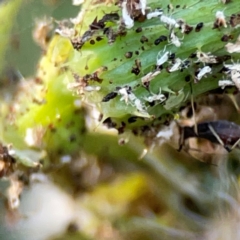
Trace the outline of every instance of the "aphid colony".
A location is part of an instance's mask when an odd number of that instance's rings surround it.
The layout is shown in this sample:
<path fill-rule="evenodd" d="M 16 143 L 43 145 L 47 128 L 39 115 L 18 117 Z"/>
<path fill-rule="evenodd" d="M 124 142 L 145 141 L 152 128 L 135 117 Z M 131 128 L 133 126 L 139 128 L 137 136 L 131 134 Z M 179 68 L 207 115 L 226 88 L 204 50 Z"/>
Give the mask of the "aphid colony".
<path fill-rule="evenodd" d="M 215 66 L 223 63 L 226 70 L 224 73 L 232 80 L 224 79 L 219 81 L 219 86 L 223 88 L 229 86 L 236 85 L 240 90 L 240 69 L 239 64 L 225 64 L 225 61 L 229 59 L 227 55 L 221 56 L 217 56 L 210 52 L 203 52 L 200 47 L 190 55 L 184 58 L 180 57 L 174 49 L 178 49 L 184 47 L 184 37 L 188 34 L 197 34 L 205 28 L 204 22 L 200 22 L 192 26 L 187 23 L 182 19 L 175 19 L 169 11 L 174 12 L 172 7 L 168 8 L 168 14 L 164 13 L 163 9 L 158 8 L 151 11 L 147 6 L 145 0 L 135 1 L 127 1 L 125 0 L 120 2 L 122 13 L 121 17 L 116 13 L 105 14 L 99 21 L 96 17 L 93 22 L 89 25 L 89 29 L 79 38 L 72 38 L 72 42 L 75 49 L 80 50 L 86 42 L 93 44 L 98 41 L 100 41 L 106 37 L 109 44 L 113 44 L 118 37 L 124 37 L 128 31 L 134 27 L 134 21 L 140 17 L 143 17 L 141 21 L 149 20 L 155 18 L 159 19 L 159 23 L 167 32 L 167 34 L 161 35 L 154 39 L 150 38 L 143 27 L 137 27 L 133 30 L 139 38 L 138 44 L 142 43 L 141 48 L 135 49 L 128 48 L 124 55 L 125 62 L 133 62 L 131 69 L 128 69 L 128 73 L 133 75 L 134 82 L 120 84 L 116 88 L 116 84 L 101 100 L 105 103 L 117 98 L 125 104 L 132 106 L 140 113 L 138 116 L 149 117 L 148 109 L 156 103 L 164 105 L 168 98 L 178 94 L 187 89 L 183 89 L 173 91 L 168 85 L 166 88 L 157 88 L 154 84 L 154 93 L 149 90 L 152 89 L 151 83 L 159 79 L 163 71 L 170 74 L 178 71 L 181 72 L 185 71 L 189 73 L 185 77 L 185 81 L 198 84 L 199 81 L 204 81 L 205 78 L 214 76 L 216 74 Z M 183 128 L 183 140 L 191 137 L 204 138 L 216 143 L 234 145 L 233 142 L 228 143 L 218 129 L 218 125 L 213 122 L 210 124 L 196 124 L 199 129 L 199 136 L 192 127 Z M 104 90 L 104 87 L 89 85 L 89 80 L 94 80 L 101 84 L 100 77 L 96 74 L 90 74 L 83 77 L 79 77 L 74 84 L 70 84 L 69 88 L 78 90 L 80 94 L 85 94 L 83 92 Z M 232 15 L 229 23 L 227 22 L 223 11 L 216 11 L 215 16 L 215 23 L 213 18 L 213 29 L 217 28 L 215 31 L 228 27 L 229 24 L 233 27 L 237 26 L 239 16 Z M 150 70 L 146 71 L 141 61 L 141 53 L 147 48 L 156 48 L 160 45 L 162 47 L 156 51 L 156 58 Z M 231 34 L 225 34 L 219 41 L 223 42 L 234 39 Z M 149 92 L 141 95 L 136 90 L 142 87 Z M 107 27 L 107 22 L 120 23 L 117 27 Z M 235 49 L 239 45 L 237 40 L 236 44 L 226 47 L 229 53 L 232 47 Z M 187 93 L 182 93 L 186 100 L 188 97 Z M 99 34 L 94 40 L 92 36 Z M 228 128 L 227 122 L 223 127 Z M 204 126 L 207 129 L 205 133 Z M 132 120 L 135 120 L 134 115 Z"/>
<path fill-rule="evenodd" d="M 185 69 L 189 68 L 189 66 L 195 64 L 188 59 L 182 59 L 175 56 L 175 54 L 167 50 L 167 44 L 164 49 L 158 52 L 156 62 L 156 69 L 148 73 L 141 77 L 142 86 L 148 89 L 151 81 L 158 75 L 161 74 L 162 68 L 163 65 L 168 62 L 168 67 L 166 68 L 169 73 L 177 71 L 182 71 Z M 125 100 L 125 104 L 130 104 L 136 107 L 139 112 L 146 113 L 147 108 L 142 100 L 150 103 L 156 101 L 160 103 L 164 102 L 167 99 L 165 95 L 161 93 L 161 89 L 158 94 L 152 94 L 149 96 L 141 99 L 137 98 L 133 92 L 134 91 L 131 87 L 127 86 L 117 87 L 115 91 L 111 92 L 104 97 L 102 101 L 106 102 L 114 98 L 118 95 L 122 96 L 120 100 Z M 167 29 L 169 29 L 169 38 L 163 35 L 162 35 L 154 41 L 155 46 L 156 45 L 169 39 L 169 44 L 173 44 L 177 47 L 181 47 L 181 42 L 174 31 L 174 28 L 180 28 L 182 33 L 188 34 L 194 29 L 182 20 L 176 20 L 163 14 L 163 9 L 157 9 L 152 12 L 147 13 L 147 20 L 155 17 L 159 17 L 161 22 L 166 25 Z M 194 79 L 194 82 L 197 82 L 201 80 L 205 77 L 212 73 L 212 64 L 216 64 L 220 62 L 220 57 L 215 56 L 210 52 L 206 53 L 199 50 L 195 52 L 195 57 L 198 59 L 194 62 L 196 63 L 200 63 L 204 66 L 196 68 Z M 225 26 L 224 17 L 223 12 L 217 11 L 216 16 L 216 21 L 215 26 L 218 25 L 218 27 Z M 136 58 L 135 64 L 132 68 L 131 72 L 137 76 L 141 73 L 141 62 Z M 234 85 L 228 81 L 224 80 L 224 83 L 221 79 L 219 82 L 219 86 L 224 87 L 230 85 Z M 201 22 L 195 26 L 195 32 L 199 32 L 203 28 L 204 24 Z M 134 52 L 128 52 L 124 54 L 126 58 L 131 58 Z M 144 42 L 148 42 L 148 38 L 142 36 L 140 40 L 143 45 Z M 125 21 L 129 23 L 128 27 L 131 28 L 133 23 L 130 24 L 130 20 L 126 17 Z M 231 72 L 233 78 L 237 80 L 236 71 Z M 127 11 L 124 6 L 122 11 Z M 135 32 L 141 32 L 139 28 Z M 125 16 L 126 12 L 124 12 L 123 17 Z M 126 4 L 124 1 L 122 5 Z"/>
<path fill-rule="evenodd" d="M 119 95 L 121 96 L 120 101 L 124 101 L 126 104 L 130 104 L 135 107 L 136 107 L 139 112 L 145 115 L 146 113 L 147 115 L 146 109 L 148 108 L 144 105 L 143 105 L 142 101 L 138 98 L 136 96 L 132 91 L 132 88 L 129 86 L 125 86 L 123 87 L 117 87 L 115 91 L 108 93 L 104 98 L 103 96 L 102 102 L 107 102 L 113 99 Z M 166 100 L 166 99 L 165 95 L 161 93 L 161 91 L 157 94 L 153 94 L 149 96 L 144 98 L 144 100 L 151 103 L 152 102 L 157 101 L 161 103 L 162 102 Z"/>

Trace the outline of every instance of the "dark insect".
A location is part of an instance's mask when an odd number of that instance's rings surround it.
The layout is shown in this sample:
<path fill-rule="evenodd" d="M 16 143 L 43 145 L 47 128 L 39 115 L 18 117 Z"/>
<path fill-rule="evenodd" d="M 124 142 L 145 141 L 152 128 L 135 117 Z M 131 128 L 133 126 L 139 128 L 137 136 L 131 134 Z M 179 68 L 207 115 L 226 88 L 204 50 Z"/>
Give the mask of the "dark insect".
<path fill-rule="evenodd" d="M 230 18 L 230 25 L 233 27 L 235 27 L 240 24 L 240 14 L 232 14 Z"/>
<path fill-rule="evenodd" d="M 189 34 L 193 29 L 193 27 L 189 25 L 185 24 L 184 32 L 185 34 Z"/>
<path fill-rule="evenodd" d="M 140 40 L 141 43 L 144 44 L 142 43 L 148 42 L 148 38 L 146 36 L 142 36 Z"/>
<path fill-rule="evenodd" d="M 135 62 L 135 64 L 132 68 L 132 69 L 131 73 L 135 73 L 133 74 L 138 75 L 140 73 L 141 69 L 141 63 L 139 59 L 136 59 Z"/>
<path fill-rule="evenodd" d="M 1 178 L 10 174 L 14 171 L 14 165 L 16 161 L 15 160 L 9 153 L 9 152 L 8 148 L 0 143 L 0 178 Z"/>
<path fill-rule="evenodd" d="M 162 35 L 154 41 L 154 44 L 157 45 L 161 43 L 162 42 L 167 40 L 167 36 Z"/>
<path fill-rule="evenodd" d="M 131 58 L 133 54 L 133 52 L 126 52 L 125 55 L 126 58 Z"/>
<path fill-rule="evenodd" d="M 180 127 L 180 132 L 181 134 L 178 151 L 181 151 L 182 148 L 186 139 L 194 137 L 198 138 L 202 138 L 210 141 L 210 142 L 222 145 L 225 149 L 229 152 L 236 147 L 240 147 L 238 145 L 240 142 L 240 126 L 232 122 L 224 120 L 220 120 L 216 121 L 210 121 L 199 123 L 196 126 L 196 132 L 195 130 L 195 126 L 190 126 Z"/>
<path fill-rule="evenodd" d="M 111 13 L 109 14 L 105 14 L 101 20 L 97 21 L 97 17 L 95 18 L 91 24 L 90 23 L 89 29 L 92 30 L 104 29 L 106 21 L 107 22 L 113 22 L 119 20 L 119 15 L 116 13 Z"/>
<path fill-rule="evenodd" d="M 142 28 L 140 27 L 139 26 L 136 30 L 136 33 L 138 33 L 142 32 Z"/>
<path fill-rule="evenodd" d="M 226 34 L 222 36 L 221 41 L 226 42 L 230 41 L 228 40 L 233 40 L 233 36 L 231 35 L 226 35 Z"/>
<path fill-rule="evenodd" d="M 103 96 L 102 102 L 107 102 L 116 97 L 117 96 L 117 92 L 112 92 L 108 93 L 104 98 Z"/>
<path fill-rule="evenodd" d="M 199 32 L 202 28 L 204 26 L 203 22 L 201 22 L 197 24 L 195 28 L 195 32 Z"/>

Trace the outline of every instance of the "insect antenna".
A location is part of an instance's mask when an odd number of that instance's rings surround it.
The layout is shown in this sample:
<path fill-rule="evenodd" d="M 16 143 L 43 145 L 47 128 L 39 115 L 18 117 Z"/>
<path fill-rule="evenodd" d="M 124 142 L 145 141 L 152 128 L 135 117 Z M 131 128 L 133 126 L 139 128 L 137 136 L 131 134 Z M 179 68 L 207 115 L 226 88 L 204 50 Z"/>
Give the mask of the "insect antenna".
<path fill-rule="evenodd" d="M 179 136 L 179 148 L 177 150 L 179 153 L 182 149 L 184 144 L 184 133 L 183 126 L 182 128 L 176 120 L 177 127 L 178 126 L 180 138 Z"/>
<path fill-rule="evenodd" d="M 198 132 L 196 120 L 196 113 L 194 105 L 193 92 L 192 84 L 190 83 L 189 82 L 190 86 L 191 98 L 191 105 L 193 114 L 194 126 L 194 131 L 198 136 Z"/>
<path fill-rule="evenodd" d="M 223 147 L 227 149 L 228 152 L 229 150 L 229 148 L 224 144 L 222 140 L 214 129 L 211 124 L 208 124 L 208 126 L 213 135 L 215 136 L 218 141 Z"/>
<path fill-rule="evenodd" d="M 240 109 L 238 104 L 233 94 L 228 94 L 228 95 L 232 102 L 238 113 L 239 111 L 240 113 Z"/>
<path fill-rule="evenodd" d="M 234 144 L 231 148 L 232 151 L 235 147 L 237 147 L 240 142 L 240 137 Z"/>

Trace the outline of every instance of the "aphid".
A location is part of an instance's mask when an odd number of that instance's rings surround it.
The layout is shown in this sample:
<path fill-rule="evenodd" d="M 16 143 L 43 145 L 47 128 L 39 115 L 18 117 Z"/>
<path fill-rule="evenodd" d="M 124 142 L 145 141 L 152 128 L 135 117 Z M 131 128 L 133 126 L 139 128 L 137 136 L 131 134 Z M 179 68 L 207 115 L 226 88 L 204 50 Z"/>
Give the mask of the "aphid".
<path fill-rule="evenodd" d="M 195 32 L 199 32 L 203 27 L 204 26 L 203 22 L 201 22 L 197 24 L 195 28 Z"/>
<path fill-rule="evenodd" d="M 136 33 L 138 33 L 142 32 L 142 28 L 140 27 L 139 26 L 136 30 Z"/>
<path fill-rule="evenodd" d="M 141 63 L 139 59 L 136 59 L 135 62 L 135 64 L 132 68 L 132 69 L 131 73 L 135 73 L 133 74 L 138 75 L 140 73 L 141 69 Z"/>
<path fill-rule="evenodd" d="M 129 29 L 133 27 L 134 25 L 134 21 L 131 17 L 127 7 L 127 1 L 123 1 L 122 4 L 122 18 L 124 23 L 126 27 L 127 28 Z"/>
<path fill-rule="evenodd" d="M 206 53 L 205 53 L 201 51 L 197 51 L 196 55 L 198 59 L 196 62 L 209 63 L 217 63 L 217 57 L 211 54 L 210 52 Z"/>
<path fill-rule="evenodd" d="M 118 94 L 122 96 L 120 100 L 121 101 L 123 101 L 124 100 L 126 104 L 128 104 L 130 99 L 130 101 L 136 100 L 135 99 L 136 97 L 135 96 L 132 92 L 132 90 L 130 86 L 126 86 L 122 87 L 117 87 L 116 90 Z"/>
<path fill-rule="evenodd" d="M 149 19 L 161 16 L 163 14 L 163 10 L 161 9 L 156 9 L 152 12 L 148 13 L 146 17 L 148 18 L 146 19 Z"/>
<path fill-rule="evenodd" d="M 102 102 L 107 102 L 111 100 L 112 99 L 113 99 L 117 96 L 117 92 L 112 92 L 108 93 L 104 98 L 103 96 Z"/>
<path fill-rule="evenodd" d="M 232 80 L 238 89 L 240 89 L 240 64 L 238 63 L 234 64 L 230 64 L 224 65 L 228 70 L 228 73 L 230 73 L 231 77 Z"/>
<path fill-rule="evenodd" d="M 126 58 L 131 58 L 133 54 L 133 52 L 126 52 L 125 55 Z"/>
<path fill-rule="evenodd" d="M 230 25 L 235 28 L 235 27 L 239 27 L 240 23 L 240 14 L 232 14 L 230 18 Z"/>
<path fill-rule="evenodd" d="M 156 65 L 159 66 L 163 65 L 164 63 L 168 61 L 168 59 L 169 51 L 167 51 L 162 55 L 161 55 L 164 51 L 165 50 L 158 52 L 157 58 L 157 62 Z"/>
<path fill-rule="evenodd" d="M 175 61 L 175 62 L 171 68 L 167 70 L 170 72 L 173 72 L 178 70 L 181 69 L 181 66 L 183 62 L 182 61 L 180 58 L 176 58 Z"/>
<path fill-rule="evenodd" d="M 189 57 L 190 58 L 194 58 L 198 55 L 195 53 L 191 53 Z"/>
<path fill-rule="evenodd" d="M 189 75 L 188 74 L 185 78 L 185 81 L 188 82 L 191 80 L 191 76 Z"/>
<path fill-rule="evenodd" d="M 202 68 L 197 75 L 196 79 L 199 81 L 203 78 L 202 77 L 208 73 L 211 73 L 211 68 L 208 66 L 206 66 Z"/>
<path fill-rule="evenodd" d="M 135 98 L 133 101 L 133 102 L 135 106 L 139 112 L 145 115 L 145 114 L 148 115 L 148 112 L 147 114 L 145 106 L 143 106 L 140 100 L 141 99 Z"/>
<path fill-rule="evenodd" d="M 162 35 L 154 41 L 154 44 L 157 45 L 162 42 L 167 40 L 167 37 L 163 35 Z"/>
<path fill-rule="evenodd" d="M 228 35 L 224 34 L 221 38 L 221 41 L 225 42 L 229 42 L 228 41 L 233 39 L 233 36 L 232 35 Z"/>
<path fill-rule="evenodd" d="M 224 13 L 221 11 L 217 11 L 215 17 L 216 15 L 216 20 L 215 20 L 213 28 L 218 28 L 222 26 L 224 26 L 226 29 L 227 25 Z"/>
<path fill-rule="evenodd" d="M 174 31 L 171 31 L 169 38 L 170 39 L 170 43 L 174 44 L 176 47 L 180 47 L 181 45 L 181 43 L 179 39 L 175 34 Z"/>
<path fill-rule="evenodd" d="M 170 53 L 168 59 L 171 60 L 173 61 L 171 62 L 174 62 L 176 55 L 175 53 L 171 53 L 171 55 Z"/>
<path fill-rule="evenodd" d="M 118 125 L 114 122 L 113 122 L 111 118 L 109 117 L 107 118 L 103 121 L 103 123 L 106 127 L 110 129 L 110 128 L 114 128 Z"/>
<path fill-rule="evenodd" d="M 147 0 L 140 0 L 139 3 L 139 7 L 138 5 L 137 9 L 141 9 L 142 14 L 145 15 L 145 11 L 147 6 Z"/>
<path fill-rule="evenodd" d="M 95 42 L 92 38 L 90 41 L 91 46 L 92 45 L 96 44 L 95 43 Z"/>
<path fill-rule="evenodd" d="M 164 15 L 163 14 L 160 18 L 160 21 L 168 25 L 170 29 L 171 28 L 173 27 L 178 28 L 179 26 L 179 25 L 175 19 L 173 18 L 168 17 Z"/>
<path fill-rule="evenodd" d="M 14 169 L 13 168 L 16 161 L 12 156 L 10 153 L 9 148 L 5 146 L 0 143 L 0 178 L 8 175 L 12 173 Z"/>
<path fill-rule="evenodd" d="M 240 139 L 240 126 L 232 122 L 231 122 L 224 120 L 220 120 L 216 121 L 210 121 L 199 123 L 197 125 L 197 130 L 195 133 L 194 126 L 188 127 L 190 126 L 182 127 L 180 128 L 181 134 L 179 145 L 179 149 L 177 150 L 181 151 L 182 148 L 185 140 L 192 137 L 201 138 L 208 140 L 213 143 L 219 144 L 221 145 L 229 152 L 236 147 L 239 147 Z"/>
<path fill-rule="evenodd" d="M 145 111 L 145 106 L 142 105 L 141 100 L 136 97 L 134 93 L 133 94 L 130 86 L 124 86 L 126 87 L 121 87 L 117 89 L 118 93 L 118 94 L 122 96 L 120 100 L 121 101 L 123 101 L 124 100 L 126 104 L 128 104 L 130 103 L 131 105 L 136 107 L 139 112 L 145 115 L 147 114 L 146 109 Z"/>
<path fill-rule="evenodd" d="M 151 103 L 151 102 L 158 101 L 162 102 L 166 100 L 166 96 L 165 95 L 161 93 L 161 88 L 158 94 L 156 94 L 152 93 L 152 95 L 148 97 L 145 98 L 145 100 Z"/>
<path fill-rule="evenodd" d="M 133 123 L 137 121 L 138 117 L 136 116 L 132 116 L 128 118 L 128 123 Z"/>
<path fill-rule="evenodd" d="M 110 26 L 109 28 L 105 28 L 104 30 L 104 34 L 107 36 L 108 40 L 108 44 L 110 45 L 115 42 L 117 36 L 116 32 L 115 34 L 113 30 Z"/>
<path fill-rule="evenodd" d="M 236 85 L 232 82 L 234 81 L 228 80 L 219 80 L 218 82 L 218 86 L 222 88 L 223 89 L 228 86 L 232 86 Z"/>
<path fill-rule="evenodd" d="M 146 36 L 142 36 L 140 40 L 141 43 L 144 44 L 142 43 L 148 42 L 148 38 Z"/>
<path fill-rule="evenodd" d="M 84 87 L 84 91 L 89 92 L 98 91 L 102 88 L 99 86 L 93 86 L 87 85 L 89 86 Z"/>
<path fill-rule="evenodd" d="M 179 28 L 180 28 L 182 33 L 189 34 L 193 29 L 193 27 L 187 24 L 182 20 L 178 20 L 178 22 L 180 26 Z"/>
<path fill-rule="evenodd" d="M 118 13 L 107 13 L 109 14 L 105 14 L 102 19 L 101 18 L 98 22 L 101 26 L 102 24 L 104 28 L 105 27 L 105 23 L 108 22 L 114 22 L 118 20 L 119 20 L 120 17 L 119 17 Z"/>
<path fill-rule="evenodd" d="M 86 42 L 93 36 L 94 32 L 93 30 L 88 30 L 81 36 L 83 37 L 76 36 L 78 37 L 71 38 L 71 42 L 73 46 L 74 49 L 79 50 L 80 50 L 85 43 Z M 56 33 L 56 30 L 55 31 Z"/>
<path fill-rule="evenodd" d="M 151 80 L 155 78 L 157 75 L 161 73 L 161 71 L 159 70 L 157 70 L 153 72 L 150 72 L 141 78 L 142 85 L 145 87 L 148 87 Z"/>
<path fill-rule="evenodd" d="M 227 43 L 225 46 L 226 50 L 230 53 L 240 53 L 240 36 L 238 36 L 237 41 L 234 43 Z"/>
<path fill-rule="evenodd" d="M 52 20 L 45 18 L 37 20 L 36 19 L 35 27 L 33 31 L 33 38 L 38 45 L 43 49 L 46 49 L 48 43 L 50 39 L 50 34 L 53 28 Z M 73 35 L 73 30 L 68 29 L 71 35 L 72 33 Z"/>

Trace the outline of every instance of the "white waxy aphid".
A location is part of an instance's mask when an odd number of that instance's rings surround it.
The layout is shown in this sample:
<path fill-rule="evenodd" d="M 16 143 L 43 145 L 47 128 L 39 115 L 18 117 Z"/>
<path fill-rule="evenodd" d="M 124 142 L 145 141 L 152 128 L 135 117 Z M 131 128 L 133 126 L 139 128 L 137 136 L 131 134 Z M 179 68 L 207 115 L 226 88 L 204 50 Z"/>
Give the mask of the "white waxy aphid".
<path fill-rule="evenodd" d="M 145 15 L 146 5 L 147 7 L 147 1 L 145 0 L 140 0 L 140 2 L 139 3 L 142 14 Z"/>
<path fill-rule="evenodd" d="M 181 45 L 181 43 L 179 39 L 175 34 L 173 30 L 170 35 L 170 42 L 177 47 L 180 47 Z"/>
<path fill-rule="evenodd" d="M 231 76 L 232 80 L 235 84 L 238 89 L 240 90 L 240 70 L 233 69 L 235 70 L 231 70 Z"/>
<path fill-rule="evenodd" d="M 85 1 L 83 0 L 72 0 L 72 4 L 76 6 L 80 5 Z"/>
<path fill-rule="evenodd" d="M 159 74 L 162 72 L 159 70 L 157 70 L 153 72 L 150 72 L 141 78 L 142 84 L 144 84 L 149 82 L 153 79 Z"/>
<path fill-rule="evenodd" d="M 85 86 L 84 89 L 84 91 L 90 92 L 94 91 L 98 91 L 102 88 L 99 86 Z"/>
<path fill-rule="evenodd" d="M 59 34 L 61 36 L 66 38 L 70 38 L 74 36 L 75 32 L 75 30 L 71 28 L 64 27 L 61 29 L 59 28 L 55 29 L 55 33 Z"/>
<path fill-rule="evenodd" d="M 180 58 L 176 58 L 175 61 L 174 65 L 167 71 L 172 72 L 179 70 L 180 68 L 181 70 L 182 60 Z"/>
<path fill-rule="evenodd" d="M 163 14 L 163 10 L 161 9 L 156 9 L 155 11 L 148 13 L 146 17 L 148 18 L 146 19 L 150 19 L 161 16 Z"/>
<path fill-rule="evenodd" d="M 205 53 L 201 51 L 197 51 L 197 53 L 196 54 L 198 59 L 197 62 L 208 63 L 217 63 L 217 59 L 216 56 L 212 55 L 210 52 L 206 53 Z"/>
<path fill-rule="evenodd" d="M 143 112 L 145 112 L 146 111 L 144 106 L 142 104 L 140 100 L 141 99 L 136 98 L 134 101 L 134 104 L 138 111 Z"/>
<path fill-rule="evenodd" d="M 173 18 L 168 17 L 168 16 L 163 15 L 160 17 L 160 21 L 170 26 L 171 27 L 173 27 L 178 28 L 179 26 L 179 25 L 175 19 Z"/>
<path fill-rule="evenodd" d="M 122 101 L 124 100 L 126 104 L 129 104 L 130 102 L 131 105 L 136 107 L 138 111 L 144 114 L 148 114 L 147 113 L 145 109 L 145 106 L 143 106 L 141 101 L 131 92 L 128 86 L 124 87 L 123 87 L 118 90 L 118 93 L 122 96 L 120 100 Z"/>
<path fill-rule="evenodd" d="M 127 9 L 127 1 L 124 1 L 122 4 L 122 15 L 123 21 L 126 27 L 127 28 L 129 29 L 133 27 L 134 25 L 134 21 L 131 17 Z"/>
<path fill-rule="evenodd" d="M 222 12 L 224 11 L 217 11 L 215 17 L 216 15 L 216 24 L 219 26 L 224 26 L 226 29 L 227 25 L 224 13 Z"/>
<path fill-rule="evenodd" d="M 235 85 L 233 81 L 229 80 L 219 80 L 218 85 L 220 87 L 223 89 L 228 86 L 234 86 Z"/>
<path fill-rule="evenodd" d="M 226 49 L 229 53 L 235 53 L 233 52 L 240 53 L 240 34 L 237 39 L 236 43 L 228 43 L 225 45 Z"/>
<path fill-rule="evenodd" d="M 160 92 L 162 91 L 160 89 L 159 94 L 153 94 L 150 96 L 145 98 L 145 100 L 149 102 L 158 101 L 162 102 L 166 100 L 166 96 Z"/>
<path fill-rule="evenodd" d="M 129 96 L 130 94 L 128 92 L 126 87 L 122 87 L 124 88 L 120 88 L 118 91 L 118 93 L 122 96 L 120 100 L 121 101 L 123 101 L 124 100 L 127 105 L 129 101 Z"/>
<path fill-rule="evenodd" d="M 197 75 L 197 80 L 201 80 L 204 75 L 206 75 L 206 74 L 211 72 L 211 68 L 208 66 L 204 66 L 206 67 L 203 67 Z"/>
<path fill-rule="evenodd" d="M 227 72 L 230 73 L 231 78 L 234 83 L 239 90 L 240 90 L 240 64 L 238 63 L 232 63 L 234 64 L 229 64 L 223 65 L 230 70 Z"/>
<path fill-rule="evenodd" d="M 231 64 L 225 64 L 223 65 L 231 71 L 232 70 L 236 70 L 240 71 L 240 63 L 235 63 Z"/>
<path fill-rule="evenodd" d="M 157 61 L 156 65 L 159 66 L 160 66 L 166 62 L 167 60 L 168 62 L 169 51 L 167 51 L 163 54 L 161 54 L 165 51 L 160 51 L 157 56 Z"/>

